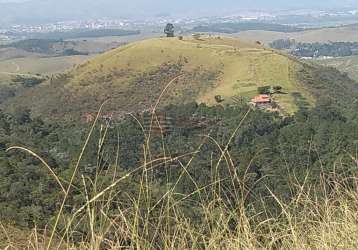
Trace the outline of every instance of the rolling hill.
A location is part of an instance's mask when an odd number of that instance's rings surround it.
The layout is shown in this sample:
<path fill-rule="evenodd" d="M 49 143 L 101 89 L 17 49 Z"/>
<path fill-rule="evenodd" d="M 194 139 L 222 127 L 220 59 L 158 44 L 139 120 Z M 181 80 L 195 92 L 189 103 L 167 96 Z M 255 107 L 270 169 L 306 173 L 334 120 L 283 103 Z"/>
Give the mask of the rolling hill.
<path fill-rule="evenodd" d="M 309 106 L 314 105 L 317 95 L 324 93 L 322 82 L 329 82 L 330 74 L 336 73 L 329 70 L 326 75 L 321 76 L 321 70 L 317 70 L 316 66 L 310 66 L 284 55 L 255 43 L 250 43 L 231 38 L 207 36 L 198 39 L 186 38 L 182 40 L 162 38 L 153 39 L 132 43 L 126 46 L 107 52 L 52 78 L 48 81 L 28 89 L 20 94 L 6 101 L 2 106 L 6 110 L 11 110 L 17 107 L 30 107 L 34 115 L 55 118 L 80 118 L 85 112 L 95 112 L 103 101 L 110 99 L 106 106 L 109 111 L 114 111 L 119 113 L 143 110 L 153 106 L 163 90 L 167 87 L 166 91 L 161 100 L 162 105 L 195 101 L 212 105 L 216 104 L 215 96 L 220 95 L 225 99 L 224 103 L 231 103 L 238 98 L 246 100 L 258 94 L 256 89 L 261 86 L 272 85 L 281 85 L 286 94 L 276 95 L 275 99 L 287 113 L 294 113 L 303 101 Z M 336 82 L 346 82 L 349 86 L 353 85 L 352 80 L 336 76 Z M 178 77 L 170 86 L 166 86 L 174 77 Z"/>
<path fill-rule="evenodd" d="M 60 73 L 73 66 L 74 65 L 82 63 L 92 57 L 94 55 L 78 55 L 74 56 L 66 56 L 44 57 L 33 57 L 15 58 L 4 60 L 0 60 L 0 71 L 1 71 L 13 74 L 23 74 L 27 73 L 34 74 L 44 74 L 48 75 L 56 73 Z"/>
<path fill-rule="evenodd" d="M 38 84 L 46 80 L 46 77 L 45 77 L 38 75 L 15 73 L 0 72 L 0 104 L 8 100 L 9 99 L 11 99 L 21 92 L 25 91 L 29 88 L 33 87 Z"/>
<path fill-rule="evenodd" d="M 293 39 L 299 42 L 309 43 L 320 42 L 354 42 L 358 41 L 358 24 L 353 24 L 349 25 L 333 27 L 328 27 L 316 29 L 310 29 L 298 32 L 294 32 L 288 33 L 275 31 L 263 30 L 254 30 L 244 31 L 237 33 L 237 37 L 241 39 L 258 40 L 265 43 L 270 43 L 275 40 L 282 39 Z"/>

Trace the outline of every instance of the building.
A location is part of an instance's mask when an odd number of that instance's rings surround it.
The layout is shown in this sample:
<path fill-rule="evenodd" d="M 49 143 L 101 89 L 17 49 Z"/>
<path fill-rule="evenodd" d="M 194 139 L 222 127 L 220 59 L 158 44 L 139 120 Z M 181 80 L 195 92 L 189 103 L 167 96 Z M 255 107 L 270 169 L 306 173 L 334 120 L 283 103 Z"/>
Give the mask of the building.
<path fill-rule="evenodd" d="M 255 96 L 251 101 L 251 104 L 256 107 L 260 107 L 265 108 L 270 107 L 272 103 L 272 100 L 271 96 L 267 95 L 257 95 L 259 96 Z"/>

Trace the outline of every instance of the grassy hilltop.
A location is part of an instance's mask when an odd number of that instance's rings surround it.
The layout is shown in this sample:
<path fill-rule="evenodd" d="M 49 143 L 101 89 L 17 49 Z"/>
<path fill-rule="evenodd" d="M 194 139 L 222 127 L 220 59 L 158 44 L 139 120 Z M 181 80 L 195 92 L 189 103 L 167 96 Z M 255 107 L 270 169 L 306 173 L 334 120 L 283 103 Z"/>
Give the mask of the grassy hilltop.
<path fill-rule="evenodd" d="M 283 86 L 282 94 L 275 94 L 274 98 L 286 113 L 293 114 L 300 108 L 313 107 L 317 102 L 327 98 L 344 108 L 353 104 L 357 94 L 357 83 L 347 76 L 332 68 L 327 68 L 302 62 L 256 43 L 245 42 L 238 39 L 223 37 L 205 36 L 198 39 L 184 37 L 183 41 L 176 38 L 162 38 L 150 39 L 129 44 L 95 57 L 62 73 L 49 77 L 48 81 L 17 92 L 12 98 L 0 101 L 2 109 L 10 112 L 20 108 L 30 108 L 33 115 L 38 116 L 56 118 L 70 118 L 81 119 L 84 113 L 97 111 L 99 106 L 106 100 L 110 100 L 106 105 L 107 111 L 124 112 L 132 112 L 144 110 L 153 106 L 165 88 L 160 103 L 163 107 L 169 104 L 188 103 L 194 101 L 211 105 L 217 104 L 215 97 L 219 94 L 224 100 L 223 104 L 228 104 L 239 101 L 247 102 L 254 96 L 258 94 L 258 87 L 265 86 Z M 176 80 L 167 86 L 175 77 Z"/>
<path fill-rule="evenodd" d="M 288 113 L 292 113 L 298 109 L 293 93 L 299 92 L 311 105 L 315 101 L 311 94 L 302 82 L 297 78 L 304 65 L 284 55 L 279 54 L 258 44 L 245 42 L 236 39 L 224 37 L 204 37 L 199 39 L 185 38 L 183 40 L 162 38 L 146 40 L 129 44 L 96 57 L 83 64 L 74 67 L 63 74 L 40 86 L 33 88 L 14 99 L 12 104 L 32 107 L 34 114 L 46 114 L 73 115 L 77 116 L 79 112 L 95 111 L 104 100 L 111 98 L 110 107 L 115 110 L 128 111 L 142 110 L 153 105 L 166 85 L 175 77 L 180 76 L 168 89 L 162 100 L 162 104 L 196 101 L 211 105 L 216 103 L 215 96 L 220 94 L 225 100 L 225 104 L 233 101 L 233 97 L 243 97 L 248 99 L 256 95 L 258 86 L 273 85 L 280 85 L 287 94 L 274 96 L 275 98 Z"/>
<path fill-rule="evenodd" d="M 135 43 L 100 56 L 91 61 L 87 65 L 78 67 L 69 73 L 74 77 L 66 87 L 79 92 L 86 90 L 97 91 L 104 86 L 95 79 L 107 79 L 117 71 L 134 72 L 130 75 L 121 76 L 108 80 L 104 85 L 120 89 L 124 92 L 131 88 L 128 84 L 140 74 L 148 75 L 162 74 L 156 70 L 164 65 L 172 63 L 183 63 L 179 73 L 183 73 L 184 80 L 178 79 L 179 83 L 172 87 L 176 89 L 174 95 L 190 95 L 190 99 L 209 104 L 215 104 L 215 95 L 221 95 L 230 103 L 230 98 L 237 95 L 251 97 L 257 94 L 257 87 L 267 85 L 282 85 L 286 91 L 302 91 L 307 94 L 294 75 L 300 65 L 286 57 L 278 54 L 259 45 L 247 43 L 232 38 L 205 38 L 200 40 L 186 39 L 182 41 L 175 39 L 153 39 Z M 277 97 L 288 110 L 296 109 L 292 103 L 292 97 L 288 96 Z M 142 94 L 147 94 L 149 89 L 144 86 L 138 86 L 134 94 L 138 96 L 139 102 Z M 196 74 L 201 74 L 205 79 L 197 79 Z M 190 85 L 179 86 L 185 81 Z M 154 94 L 161 90 L 156 89 Z M 187 94 L 189 86 L 191 91 Z M 156 87 L 163 87 L 162 84 Z"/>

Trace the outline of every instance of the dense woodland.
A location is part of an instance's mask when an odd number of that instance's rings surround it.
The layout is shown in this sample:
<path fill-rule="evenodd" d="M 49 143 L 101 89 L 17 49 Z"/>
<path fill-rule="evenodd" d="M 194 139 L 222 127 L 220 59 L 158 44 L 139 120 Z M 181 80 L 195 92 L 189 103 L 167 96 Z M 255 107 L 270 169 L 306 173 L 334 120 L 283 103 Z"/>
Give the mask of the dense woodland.
<path fill-rule="evenodd" d="M 87 51 L 83 51 L 80 46 L 80 43 L 76 41 L 65 41 L 61 39 L 26 39 L 4 45 L 0 45 L 0 48 L 14 48 L 23 50 L 32 53 L 42 54 L 48 56 L 64 56 L 83 55 L 87 55 L 90 53 Z"/>
<path fill-rule="evenodd" d="M 140 30 L 133 30 L 111 29 L 97 29 L 93 30 L 85 29 L 77 29 L 75 30 L 67 31 L 63 32 L 55 31 L 57 32 L 41 33 L 14 33 L 10 32 L 5 34 L 8 35 L 18 37 L 25 37 L 29 39 L 44 39 L 61 40 L 82 38 L 86 37 L 87 38 L 92 38 L 112 36 L 122 36 L 135 35 L 140 34 Z"/>
<path fill-rule="evenodd" d="M 349 56 L 358 55 L 358 42 L 342 42 L 320 43 L 304 43 L 298 42 L 298 44 L 295 40 L 287 39 L 274 40 L 270 45 L 273 48 L 283 50 L 290 50 L 290 54 L 300 57 L 310 57 L 314 58 L 319 57 L 342 57 Z"/>
<path fill-rule="evenodd" d="M 67 204 L 65 213 L 69 213 L 85 203 L 85 195 L 82 186 L 81 175 L 96 182 L 96 188 L 107 186 L 110 181 L 114 170 L 119 176 L 134 170 L 143 164 L 144 159 L 159 159 L 164 155 L 175 160 L 161 161 L 152 168 L 151 172 L 154 177 L 150 188 L 158 194 L 151 202 L 155 203 L 157 198 L 162 196 L 168 186 L 175 187 L 175 193 L 185 196 L 199 188 L 209 187 L 217 177 L 224 179 L 234 174 L 245 178 L 250 195 L 246 198 L 252 202 L 257 197 L 265 198 L 269 190 L 285 199 L 290 199 L 292 188 L 288 183 L 292 176 L 303 181 L 306 176 L 309 183 L 315 184 L 321 174 L 330 175 L 334 168 L 335 174 L 348 174 L 354 171 L 351 155 L 355 154 L 358 146 L 358 115 L 353 109 L 342 112 L 335 104 L 325 100 L 311 110 L 303 109 L 292 117 L 283 117 L 278 114 L 255 110 L 245 105 L 208 107 L 194 103 L 176 106 L 169 106 L 161 111 L 172 121 L 161 135 L 156 132 L 151 134 L 150 141 L 146 144 L 150 131 L 144 131 L 138 122 L 143 121 L 141 115 L 129 116 L 120 121 L 99 121 L 81 162 L 75 185 Z M 68 179 L 72 172 L 83 143 L 90 128 L 90 124 L 70 122 L 58 123 L 45 122 L 38 118 L 32 118 L 29 110 L 21 109 L 12 114 L 0 113 L 0 217 L 2 221 L 8 221 L 24 227 L 45 226 L 53 217 L 58 209 L 61 196 L 60 187 L 39 160 L 28 154 L 18 150 L 4 151 L 9 147 L 15 145 L 23 145 L 37 153 L 44 158 L 62 180 Z M 119 204 L 125 207 L 128 195 L 134 195 L 138 192 L 141 176 L 140 171 L 116 188 L 116 195 L 111 208 L 114 212 Z M 239 195 L 235 190 L 239 190 L 242 186 L 229 180 L 221 182 L 223 197 L 227 197 L 227 206 L 234 207 Z M 197 212 L 195 200 L 200 198 L 194 194 L 189 201 L 183 205 L 183 211 L 199 225 L 203 219 Z M 231 156 L 232 168 L 228 168 L 222 157 L 221 149 L 227 148 Z M 183 166 L 187 166 L 187 175 L 181 176 Z M 143 145 L 147 145 L 150 151 L 143 152 Z M 277 207 L 272 203 L 272 213 Z M 85 225 L 81 232 L 86 233 Z M 256 209 L 260 209 L 259 203 Z"/>
<path fill-rule="evenodd" d="M 228 22 L 226 23 L 215 23 L 197 26 L 198 27 L 193 28 L 192 32 L 209 32 L 226 33 L 231 34 L 240 32 L 244 31 L 255 30 L 274 31 L 281 32 L 298 32 L 303 30 L 304 29 L 292 26 L 271 23 L 253 22 L 247 22 L 233 23 Z"/>

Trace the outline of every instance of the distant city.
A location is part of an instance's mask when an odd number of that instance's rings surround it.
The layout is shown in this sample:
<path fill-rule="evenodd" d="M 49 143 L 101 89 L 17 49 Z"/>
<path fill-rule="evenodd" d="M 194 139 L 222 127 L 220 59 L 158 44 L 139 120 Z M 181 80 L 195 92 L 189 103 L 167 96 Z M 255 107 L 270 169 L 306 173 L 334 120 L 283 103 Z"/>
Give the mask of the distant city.
<path fill-rule="evenodd" d="M 241 22 L 265 22 L 292 25 L 304 27 L 319 27 L 333 25 L 343 25 L 353 23 L 358 23 L 358 10 L 330 11 L 295 10 L 291 11 L 271 13 L 260 11 L 248 11 L 240 13 L 223 16 L 217 16 L 194 18 L 174 18 L 170 16 L 152 18 L 143 20 L 123 19 L 110 19 L 106 18 L 86 20 L 73 20 L 42 24 L 30 25 L 19 24 L 4 28 L 0 28 L 0 41 L 12 40 L 16 37 L 22 37 L 26 38 L 26 34 L 60 32 L 67 32 L 77 30 L 121 29 L 126 30 L 150 30 L 153 32 L 159 31 L 166 23 L 170 22 L 175 24 L 183 30 L 192 28 L 198 25 L 214 23 Z"/>

